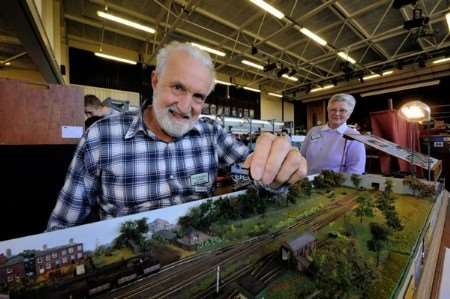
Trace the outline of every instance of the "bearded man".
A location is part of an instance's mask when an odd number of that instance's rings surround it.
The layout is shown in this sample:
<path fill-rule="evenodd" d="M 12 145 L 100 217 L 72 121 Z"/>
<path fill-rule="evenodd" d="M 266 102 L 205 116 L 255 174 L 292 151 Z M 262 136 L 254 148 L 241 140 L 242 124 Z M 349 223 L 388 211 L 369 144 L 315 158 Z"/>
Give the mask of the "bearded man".
<path fill-rule="evenodd" d="M 85 223 L 94 215 L 98 219 L 106 219 L 178 204 L 211 196 L 218 169 L 231 164 L 245 161 L 244 165 L 249 168 L 253 179 L 271 191 L 283 185 L 295 183 L 306 174 L 306 162 L 297 149 L 292 147 L 286 137 L 263 134 L 258 138 L 254 152 L 250 154 L 248 148 L 236 140 L 214 121 L 199 119 L 200 114 L 207 97 L 214 87 L 215 75 L 213 62 L 207 53 L 187 43 L 172 42 L 158 52 L 156 70 L 152 73 L 153 103 L 142 111 L 124 113 L 98 121 L 87 130 L 81 139 L 69 169 L 67 177 L 49 221 L 47 230 L 53 230 Z"/>

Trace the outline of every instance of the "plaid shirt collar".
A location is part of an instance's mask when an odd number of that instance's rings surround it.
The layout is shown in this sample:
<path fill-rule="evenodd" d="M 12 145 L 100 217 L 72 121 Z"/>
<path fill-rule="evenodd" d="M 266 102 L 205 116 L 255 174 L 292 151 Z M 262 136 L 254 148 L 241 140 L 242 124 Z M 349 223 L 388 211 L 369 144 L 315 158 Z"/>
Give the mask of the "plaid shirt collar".
<path fill-rule="evenodd" d="M 133 118 L 133 120 L 130 125 L 124 137 L 125 140 L 133 138 L 141 131 L 142 133 L 146 135 L 150 138 L 154 140 L 158 139 L 157 138 L 155 134 L 147 128 L 144 122 L 143 115 L 144 110 L 139 110 L 139 111 Z M 185 134 L 199 134 L 199 135 L 203 133 L 204 129 L 203 127 L 198 120 L 197 120 L 192 129 L 188 132 Z M 150 109 L 151 105 L 150 107 L 146 109 Z"/>

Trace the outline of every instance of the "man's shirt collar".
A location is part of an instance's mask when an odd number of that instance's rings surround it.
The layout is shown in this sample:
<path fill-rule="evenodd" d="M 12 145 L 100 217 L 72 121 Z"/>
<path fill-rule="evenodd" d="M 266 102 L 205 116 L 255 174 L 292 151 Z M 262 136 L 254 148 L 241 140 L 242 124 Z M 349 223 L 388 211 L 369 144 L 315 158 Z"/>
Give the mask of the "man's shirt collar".
<path fill-rule="evenodd" d="M 140 131 L 142 131 L 142 132 L 150 137 L 154 138 L 154 135 L 152 136 L 149 135 L 149 131 L 147 131 L 143 121 L 143 113 L 144 112 L 140 111 L 135 114 L 131 123 L 125 135 L 124 139 L 129 139 L 134 138 L 136 134 Z"/>

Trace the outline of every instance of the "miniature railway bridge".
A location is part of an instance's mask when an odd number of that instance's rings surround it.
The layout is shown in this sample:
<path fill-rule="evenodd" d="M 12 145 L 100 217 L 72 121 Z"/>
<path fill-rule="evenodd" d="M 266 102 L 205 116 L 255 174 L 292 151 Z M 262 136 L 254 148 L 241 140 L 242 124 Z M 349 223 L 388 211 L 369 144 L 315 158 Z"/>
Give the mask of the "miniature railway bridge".
<path fill-rule="evenodd" d="M 136 282 L 131 285 L 111 292 L 99 298 L 172 298 L 177 296 L 181 292 L 201 281 L 205 278 L 215 276 L 217 266 L 219 265 L 225 269 L 234 263 L 241 261 L 244 257 L 254 254 L 262 247 L 277 240 L 281 241 L 290 232 L 294 229 L 299 229 L 303 228 L 317 231 L 345 214 L 357 206 L 354 200 L 357 196 L 356 192 L 333 202 L 311 215 L 298 218 L 295 223 L 277 232 L 265 234 L 233 245 L 226 248 L 226 250 L 220 249 L 201 254 L 163 267 L 159 273 Z M 258 271 L 256 265 L 248 265 L 242 267 L 238 270 L 224 278 L 221 287 L 232 283 L 252 271 Z M 207 298 L 215 295 L 212 286 L 199 293 L 191 296 L 194 298 Z M 266 273 L 260 271 L 265 268 L 260 268 L 258 274 L 267 284 L 276 274 L 276 270 L 272 273 Z"/>

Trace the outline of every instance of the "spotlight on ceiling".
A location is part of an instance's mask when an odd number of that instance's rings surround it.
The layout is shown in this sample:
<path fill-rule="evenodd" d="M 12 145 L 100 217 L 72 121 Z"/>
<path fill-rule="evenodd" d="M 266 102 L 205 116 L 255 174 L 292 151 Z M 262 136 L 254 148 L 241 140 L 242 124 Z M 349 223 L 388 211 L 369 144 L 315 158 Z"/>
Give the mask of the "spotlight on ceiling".
<path fill-rule="evenodd" d="M 411 4 L 411 5 L 415 5 L 417 1 L 418 0 L 394 0 L 393 5 L 394 8 L 398 9 L 402 7 L 403 6 Z"/>
<path fill-rule="evenodd" d="M 311 86 L 310 85 L 306 85 L 305 90 L 305 94 L 309 94 L 311 90 Z"/>
<path fill-rule="evenodd" d="M 296 74 L 298 72 L 294 69 L 292 69 L 288 74 L 288 76 L 292 76 Z"/>
<path fill-rule="evenodd" d="M 277 73 L 277 77 L 279 77 L 279 78 L 285 74 L 287 74 L 289 72 L 289 68 L 287 67 L 282 67 Z"/>
<path fill-rule="evenodd" d="M 348 74 L 352 73 L 355 69 L 354 65 L 352 63 L 348 62 L 342 62 L 340 65 L 341 70 L 346 74 Z"/>
<path fill-rule="evenodd" d="M 275 62 L 273 63 L 268 63 L 268 64 L 264 66 L 264 72 L 268 72 L 274 70 L 277 66 Z"/>
<path fill-rule="evenodd" d="M 410 20 L 404 22 L 404 28 L 405 30 L 409 30 L 425 26 L 429 23 L 429 18 L 427 17 L 423 17 L 422 14 L 422 9 L 417 8 L 413 10 L 413 18 Z"/>
<path fill-rule="evenodd" d="M 422 56 L 421 55 L 418 59 L 418 65 L 421 69 L 422 68 L 426 67 L 426 57 Z"/>

